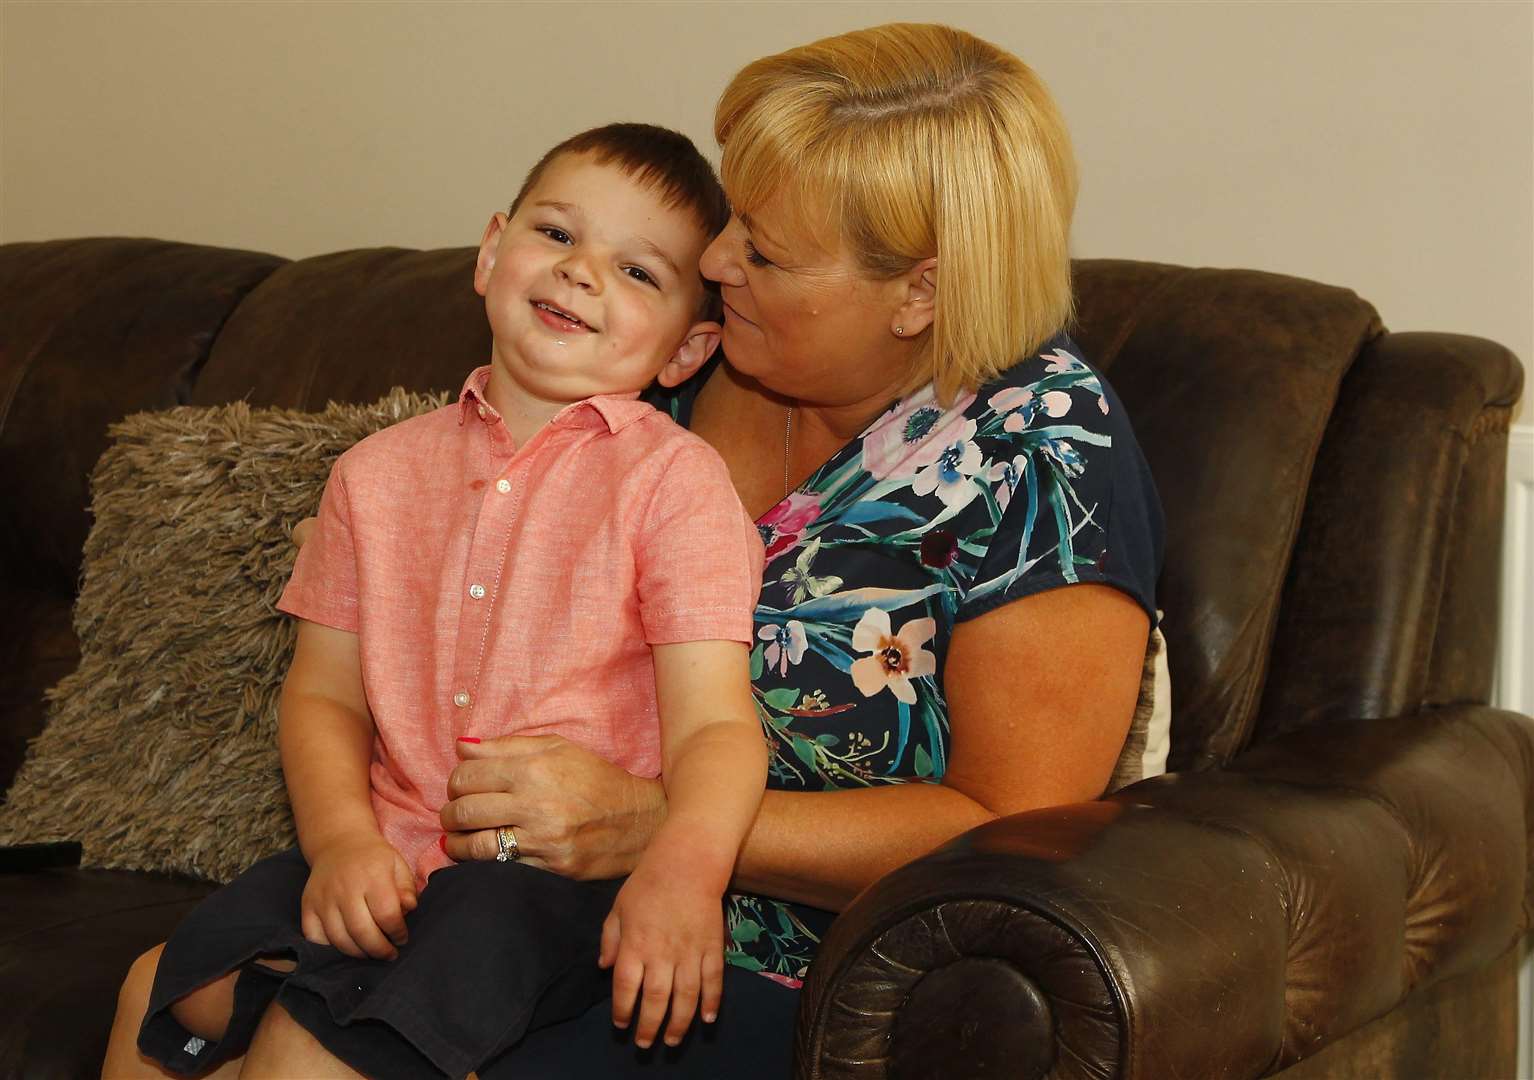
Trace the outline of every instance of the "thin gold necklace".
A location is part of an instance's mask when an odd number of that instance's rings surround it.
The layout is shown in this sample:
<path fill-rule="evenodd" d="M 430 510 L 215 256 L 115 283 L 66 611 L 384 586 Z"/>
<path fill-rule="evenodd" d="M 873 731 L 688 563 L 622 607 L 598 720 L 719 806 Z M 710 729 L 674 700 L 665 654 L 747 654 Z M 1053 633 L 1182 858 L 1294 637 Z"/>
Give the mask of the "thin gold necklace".
<path fill-rule="evenodd" d="M 785 445 L 783 463 L 783 498 L 787 498 L 790 492 L 790 460 L 791 438 L 794 407 L 791 403 L 788 409 L 785 427 Z"/>

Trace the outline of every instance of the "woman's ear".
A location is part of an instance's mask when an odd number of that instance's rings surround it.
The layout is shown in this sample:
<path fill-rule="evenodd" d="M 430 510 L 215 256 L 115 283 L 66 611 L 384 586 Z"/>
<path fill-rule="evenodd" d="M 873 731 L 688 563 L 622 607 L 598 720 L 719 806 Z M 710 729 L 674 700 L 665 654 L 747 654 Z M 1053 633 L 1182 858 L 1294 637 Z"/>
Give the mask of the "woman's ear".
<path fill-rule="evenodd" d="M 477 293 L 482 296 L 486 294 L 491 274 L 496 261 L 499 241 L 508 219 L 504 212 L 496 212 L 492 216 L 483 233 L 476 260 L 474 275 L 474 286 Z"/>
<path fill-rule="evenodd" d="M 698 371 L 718 347 L 723 326 L 716 322 L 699 322 L 692 326 L 673 357 L 668 360 L 656 377 L 656 381 L 665 387 L 674 387 L 685 381 Z"/>
<path fill-rule="evenodd" d="M 904 298 L 898 307 L 891 322 L 890 330 L 898 337 L 909 340 L 917 336 L 930 326 L 935 317 L 935 304 L 937 288 L 937 257 L 930 257 L 917 262 L 897 280 L 904 289 Z"/>

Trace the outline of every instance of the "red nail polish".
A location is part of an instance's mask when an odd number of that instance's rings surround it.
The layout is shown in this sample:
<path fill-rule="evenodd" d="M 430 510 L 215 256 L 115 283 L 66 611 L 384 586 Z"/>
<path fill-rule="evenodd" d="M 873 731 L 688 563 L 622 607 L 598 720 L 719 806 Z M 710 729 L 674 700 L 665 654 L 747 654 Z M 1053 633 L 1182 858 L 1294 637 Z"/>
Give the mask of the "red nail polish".
<path fill-rule="evenodd" d="M 475 744 L 481 743 L 481 739 L 477 737 L 459 737 L 458 741 Z"/>

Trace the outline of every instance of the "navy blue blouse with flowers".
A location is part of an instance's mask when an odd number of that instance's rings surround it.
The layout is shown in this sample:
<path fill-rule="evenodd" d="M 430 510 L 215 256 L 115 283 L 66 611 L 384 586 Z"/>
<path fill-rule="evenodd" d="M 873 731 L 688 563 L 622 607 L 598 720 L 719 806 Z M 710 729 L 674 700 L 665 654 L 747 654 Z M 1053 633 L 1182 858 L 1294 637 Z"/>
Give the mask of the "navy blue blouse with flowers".
<path fill-rule="evenodd" d="M 1075 582 L 1107 583 L 1128 593 L 1155 619 L 1154 588 L 1162 557 L 1162 515 L 1153 481 L 1116 394 L 1062 335 L 994 381 L 942 408 L 930 386 L 894 403 L 796 490 L 757 521 L 768 550 L 751 661 L 754 695 L 771 750 L 769 788 L 816 791 L 941 780 L 951 747 L 941 672 L 954 625 L 1015 599 Z M 727 901 L 728 962 L 796 984 L 802 978 L 832 914 L 759 896 L 732 894 Z M 684 425 L 710 367 L 687 385 L 648 397 Z"/>

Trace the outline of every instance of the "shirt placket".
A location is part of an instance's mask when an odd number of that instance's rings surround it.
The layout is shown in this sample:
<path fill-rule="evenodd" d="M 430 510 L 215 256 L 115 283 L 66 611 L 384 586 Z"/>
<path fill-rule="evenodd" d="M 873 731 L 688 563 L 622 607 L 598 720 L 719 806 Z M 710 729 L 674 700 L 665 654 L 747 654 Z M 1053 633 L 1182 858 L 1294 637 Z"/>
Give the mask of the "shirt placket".
<path fill-rule="evenodd" d="M 467 734 L 479 727 L 476 714 L 489 638 L 507 595 L 502 581 L 508 562 L 510 542 L 519 515 L 523 512 L 528 482 L 540 453 L 546 448 L 555 426 L 547 425 L 519 449 L 515 446 L 501 423 L 481 404 L 476 408 L 487 435 L 494 479 L 486 484 L 461 587 L 465 590 L 456 629 L 451 703 L 457 735 Z"/>

